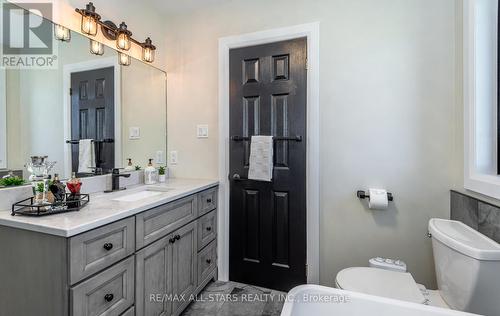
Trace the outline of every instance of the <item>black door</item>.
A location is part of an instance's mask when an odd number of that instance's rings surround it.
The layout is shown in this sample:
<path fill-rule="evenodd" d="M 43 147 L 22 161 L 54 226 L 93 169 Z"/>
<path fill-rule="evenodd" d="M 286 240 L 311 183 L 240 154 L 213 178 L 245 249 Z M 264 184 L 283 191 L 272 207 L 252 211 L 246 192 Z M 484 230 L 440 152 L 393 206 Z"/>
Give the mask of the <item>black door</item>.
<path fill-rule="evenodd" d="M 306 70 L 306 38 L 250 47 L 230 50 L 230 158 L 230 280 L 286 291 L 297 285 L 306 283 L 306 101 L 307 74 Z M 246 180 L 248 174 L 250 147 L 249 138 L 253 135 L 271 135 L 275 137 L 274 146 L 274 165 L 272 182 Z M 301 136 L 301 141 L 294 140 L 295 136 Z"/>
<path fill-rule="evenodd" d="M 96 166 L 106 171 L 114 168 L 115 152 L 113 142 L 99 142 L 106 139 L 114 141 L 114 67 L 100 69 L 71 73 L 71 127 L 73 140 L 88 139 L 92 139 L 96 140 L 95 144 Z M 79 145 L 72 145 L 72 172 L 78 172 L 78 157 Z"/>

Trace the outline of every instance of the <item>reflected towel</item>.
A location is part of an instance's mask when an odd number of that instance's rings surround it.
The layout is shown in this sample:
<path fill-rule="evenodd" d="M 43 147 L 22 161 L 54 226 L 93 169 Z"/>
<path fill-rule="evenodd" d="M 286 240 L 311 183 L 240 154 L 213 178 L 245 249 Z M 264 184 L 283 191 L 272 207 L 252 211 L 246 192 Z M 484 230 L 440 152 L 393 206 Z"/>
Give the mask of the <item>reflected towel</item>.
<path fill-rule="evenodd" d="M 91 167 L 95 167 L 95 150 L 93 144 L 92 139 L 84 139 L 79 141 L 79 162 L 78 173 L 92 173 L 93 171 Z"/>
<path fill-rule="evenodd" d="M 271 181 L 273 173 L 273 136 L 251 136 L 251 143 L 249 163 L 249 168 L 248 179 L 254 180 L 265 181 Z"/>

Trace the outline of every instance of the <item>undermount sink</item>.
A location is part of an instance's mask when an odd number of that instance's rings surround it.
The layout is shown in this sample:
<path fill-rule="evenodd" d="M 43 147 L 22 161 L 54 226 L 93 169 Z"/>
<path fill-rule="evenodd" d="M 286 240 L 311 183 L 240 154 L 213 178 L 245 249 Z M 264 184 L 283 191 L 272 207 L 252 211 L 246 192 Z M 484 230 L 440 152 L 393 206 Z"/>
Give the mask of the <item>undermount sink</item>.
<path fill-rule="evenodd" d="M 126 194 L 116 198 L 112 200 L 114 201 L 127 202 L 133 202 L 137 201 L 156 196 L 169 191 L 173 189 L 162 186 L 149 186 L 144 189 L 140 191 L 129 194 Z"/>

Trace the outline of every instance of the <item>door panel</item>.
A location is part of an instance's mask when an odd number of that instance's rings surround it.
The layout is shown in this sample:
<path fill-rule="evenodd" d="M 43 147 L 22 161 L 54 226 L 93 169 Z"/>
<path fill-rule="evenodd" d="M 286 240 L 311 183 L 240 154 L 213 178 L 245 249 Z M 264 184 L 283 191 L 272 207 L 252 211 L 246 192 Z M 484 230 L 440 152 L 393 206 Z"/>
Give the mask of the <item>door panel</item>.
<path fill-rule="evenodd" d="M 155 301 L 150 300 L 150 295 L 173 293 L 172 288 L 172 244 L 170 241 L 173 236 L 166 236 L 136 253 L 136 316 L 166 316 L 171 314 L 172 306 L 171 300 L 166 299 L 162 301 Z"/>
<path fill-rule="evenodd" d="M 71 73 L 71 88 L 72 140 L 89 139 L 99 140 L 108 139 L 114 139 L 114 67 Z M 95 143 L 96 165 L 106 171 L 114 168 L 115 156 L 114 143 L 100 143 Z M 78 145 L 72 145 L 72 172 L 78 172 Z"/>
<path fill-rule="evenodd" d="M 178 315 L 189 303 L 189 298 L 196 288 L 196 279 L 197 275 L 196 271 L 197 237 L 196 223 L 192 222 L 173 233 L 174 237 L 176 240 L 173 244 L 173 293 L 183 298 L 182 300 L 173 300 L 173 314 Z"/>
<path fill-rule="evenodd" d="M 230 140 L 230 176 L 239 175 L 241 180 L 231 180 L 230 191 L 230 276 L 231 280 L 287 291 L 295 285 L 306 283 L 306 136 L 306 90 L 307 84 L 306 61 L 306 38 L 230 50 L 230 135 L 243 137 L 242 141 Z M 250 150 L 250 139 L 251 135 L 271 135 L 280 139 L 274 139 L 274 165 L 272 182 L 266 182 L 247 180 Z M 299 142 L 288 139 L 300 135 L 303 140 Z"/>

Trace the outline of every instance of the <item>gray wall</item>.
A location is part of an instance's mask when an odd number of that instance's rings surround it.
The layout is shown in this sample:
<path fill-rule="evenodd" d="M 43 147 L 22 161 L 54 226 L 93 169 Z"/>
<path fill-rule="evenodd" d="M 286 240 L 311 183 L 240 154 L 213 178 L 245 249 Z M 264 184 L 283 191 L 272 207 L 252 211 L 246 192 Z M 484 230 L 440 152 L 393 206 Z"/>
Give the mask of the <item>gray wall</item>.
<path fill-rule="evenodd" d="M 320 171 L 321 175 L 320 280 L 322 284 L 333 285 L 336 272 L 350 266 L 367 266 L 369 258 L 376 256 L 398 257 L 406 261 L 417 282 L 434 288 L 435 282 L 431 245 L 426 237 L 428 220 L 433 217 L 449 218 L 449 191 L 461 176 L 461 130 L 457 125 L 461 118 L 461 1 L 449 0 L 272 0 L 234 0 L 200 8 L 193 12 L 165 17 L 168 74 L 168 148 L 178 151 L 179 163 L 170 169 L 176 177 L 218 178 L 218 39 L 222 37 L 320 21 Z M 370 211 L 355 196 L 356 190 L 370 187 L 386 188 L 394 193 L 395 201 L 387 211 Z M 210 135 L 209 139 L 196 139 L 196 124 L 209 124 Z"/>

